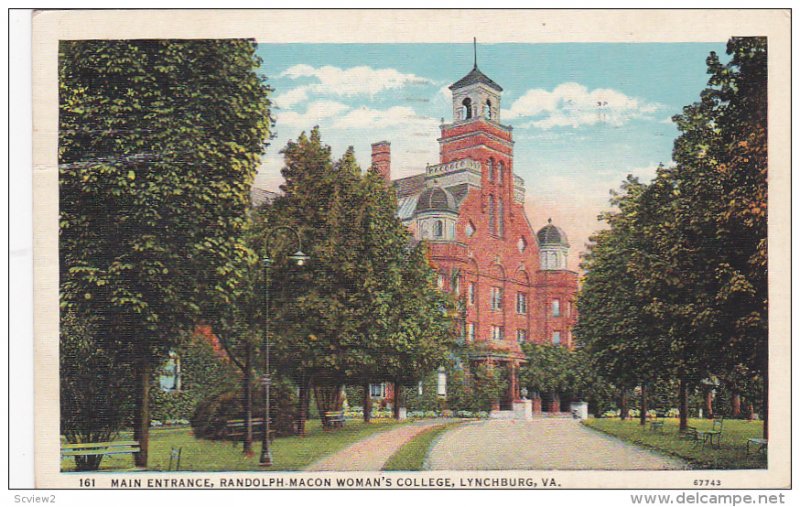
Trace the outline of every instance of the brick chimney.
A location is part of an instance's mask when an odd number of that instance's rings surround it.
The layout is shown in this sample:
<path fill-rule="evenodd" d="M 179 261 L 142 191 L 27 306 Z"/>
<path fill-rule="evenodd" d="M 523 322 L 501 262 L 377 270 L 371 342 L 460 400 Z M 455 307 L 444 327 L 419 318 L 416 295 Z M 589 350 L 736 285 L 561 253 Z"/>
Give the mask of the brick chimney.
<path fill-rule="evenodd" d="M 372 163 L 371 170 L 376 172 L 382 176 L 387 183 L 391 183 L 391 170 L 390 172 L 391 158 L 390 143 L 387 141 L 382 141 L 372 144 Z"/>

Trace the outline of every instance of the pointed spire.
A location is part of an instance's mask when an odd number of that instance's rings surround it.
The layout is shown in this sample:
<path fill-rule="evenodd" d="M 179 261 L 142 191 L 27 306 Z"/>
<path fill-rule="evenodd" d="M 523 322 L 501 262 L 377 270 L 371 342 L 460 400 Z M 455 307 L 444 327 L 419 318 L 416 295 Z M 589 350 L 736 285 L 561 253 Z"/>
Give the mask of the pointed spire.
<path fill-rule="evenodd" d="M 476 37 L 473 37 L 473 41 L 474 59 L 474 69 L 477 69 L 477 48 Z"/>

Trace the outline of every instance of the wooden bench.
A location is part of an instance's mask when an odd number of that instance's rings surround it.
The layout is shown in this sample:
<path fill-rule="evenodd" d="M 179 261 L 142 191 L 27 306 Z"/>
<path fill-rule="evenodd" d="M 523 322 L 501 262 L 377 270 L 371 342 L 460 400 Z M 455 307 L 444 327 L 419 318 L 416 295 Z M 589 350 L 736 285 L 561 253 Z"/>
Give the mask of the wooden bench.
<path fill-rule="evenodd" d="M 87 443 L 65 444 L 61 444 L 61 458 L 80 456 L 101 456 L 123 454 L 134 454 L 140 452 L 140 446 L 138 441 L 111 441 L 109 442 L 99 442 Z"/>
<path fill-rule="evenodd" d="M 660 419 L 654 419 L 650 421 L 650 430 L 653 431 L 659 430 L 661 432 L 665 431 L 664 430 L 664 421 Z"/>
<path fill-rule="evenodd" d="M 327 426 L 333 428 L 340 428 L 344 426 L 345 420 L 344 411 L 328 411 L 324 413 L 325 420 L 328 422 Z"/>
<path fill-rule="evenodd" d="M 768 440 L 763 438 L 749 438 L 747 442 L 746 455 L 749 455 L 751 443 L 756 446 L 756 452 L 760 452 L 766 454 L 768 445 Z"/>
<path fill-rule="evenodd" d="M 234 443 L 240 440 L 244 440 L 246 433 L 245 419 L 236 419 L 227 421 L 223 436 L 227 439 L 232 439 Z M 251 424 L 254 438 L 262 432 L 263 432 L 264 420 L 263 418 L 251 418 Z M 270 441 L 273 441 L 275 437 L 275 430 L 271 429 L 269 431 L 269 437 Z"/>

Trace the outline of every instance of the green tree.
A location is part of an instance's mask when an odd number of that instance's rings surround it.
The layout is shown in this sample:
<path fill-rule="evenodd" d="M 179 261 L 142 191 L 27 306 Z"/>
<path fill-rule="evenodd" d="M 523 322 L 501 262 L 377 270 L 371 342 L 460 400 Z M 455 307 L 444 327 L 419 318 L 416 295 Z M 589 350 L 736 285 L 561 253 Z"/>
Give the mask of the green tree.
<path fill-rule="evenodd" d="M 134 434 L 142 449 L 136 456 L 137 465 L 146 467 L 149 424 L 149 386 L 153 367 L 160 362 L 181 332 L 191 329 L 200 320 L 206 299 L 227 298 L 235 286 L 245 251 L 240 239 L 249 205 L 249 190 L 270 132 L 268 88 L 256 72 L 260 64 L 252 40 L 141 40 L 137 41 L 65 41 L 60 44 L 59 77 L 60 290 L 62 307 L 81 319 L 96 316 L 96 330 L 116 364 L 132 365 L 136 376 Z"/>
<path fill-rule="evenodd" d="M 678 221 L 681 241 L 675 247 L 704 277 L 692 281 L 688 291 L 697 296 L 693 325 L 705 333 L 705 347 L 719 352 L 711 368 L 722 374 L 743 364 L 764 382 L 763 415 L 767 419 L 768 397 L 767 181 L 767 40 L 761 37 L 736 37 L 728 40 L 727 51 L 730 61 L 723 65 L 713 51 L 707 60 L 709 81 L 698 102 L 684 108 L 683 113 L 673 118 L 681 133 L 675 143 L 673 155 L 678 170 L 674 172 L 675 184 L 679 192 Z M 765 438 L 769 425 L 764 423 Z"/>
<path fill-rule="evenodd" d="M 396 216 L 396 200 L 391 189 L 374 173 L 362 174 L 351 148 L 334 164 L 329 148 L 322 143 L 319 131 L 316 127 L 308 136 L 303 134 L 283 150 L 285 161 L 283 194 L 265 212 L 265 228 L 289 224 L 299 231 L 303 245 L 312 259 L 305 269 L 297 271 L 276 263 L 271 282 L 276 291 L 284 293 L 275 300 L 273 315 L 276 326 L 275 353 L 282 368 L 314 389 L 320 412 L 339 409 L 341 387 L 348 382 L 362 385 L 386 379 L 395 382 L 411 382 L 402 372 L 409 370 L 424 372 L 446 359 L 451 332 L 448 297 L 435 289 L 422 246 L 410 247 L 411 237 Z M 294 247 L 290 242 L 275 249 Z"/>

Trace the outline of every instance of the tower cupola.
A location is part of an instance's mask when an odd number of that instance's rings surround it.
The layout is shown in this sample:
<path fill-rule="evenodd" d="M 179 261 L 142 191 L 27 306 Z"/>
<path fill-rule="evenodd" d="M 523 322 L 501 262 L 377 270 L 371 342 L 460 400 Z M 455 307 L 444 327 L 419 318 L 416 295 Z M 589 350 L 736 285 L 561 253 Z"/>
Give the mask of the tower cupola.
<path fill-rule="evenodd" d="M 540 269 L 545 270 L 567 270 L 567 258 L 570 246 L 566 235 L 562 229 L 552 224 L 552 219 L 548 219 L 548 224 L 538 231 L 537 238 L 539 246 L 540 264 Z"/>
<path fill-rule="evenodd" d="M 490 121 L 499 122 L 500 103 L 502 87 L 483 73 L 477 66 L 477 47 L 474 39 L 474 65 L 471 71 L 465 76 L 448 87 L 452 91 L 453 107 L 453 121 L 465 121 L 480 117 Z"/>

